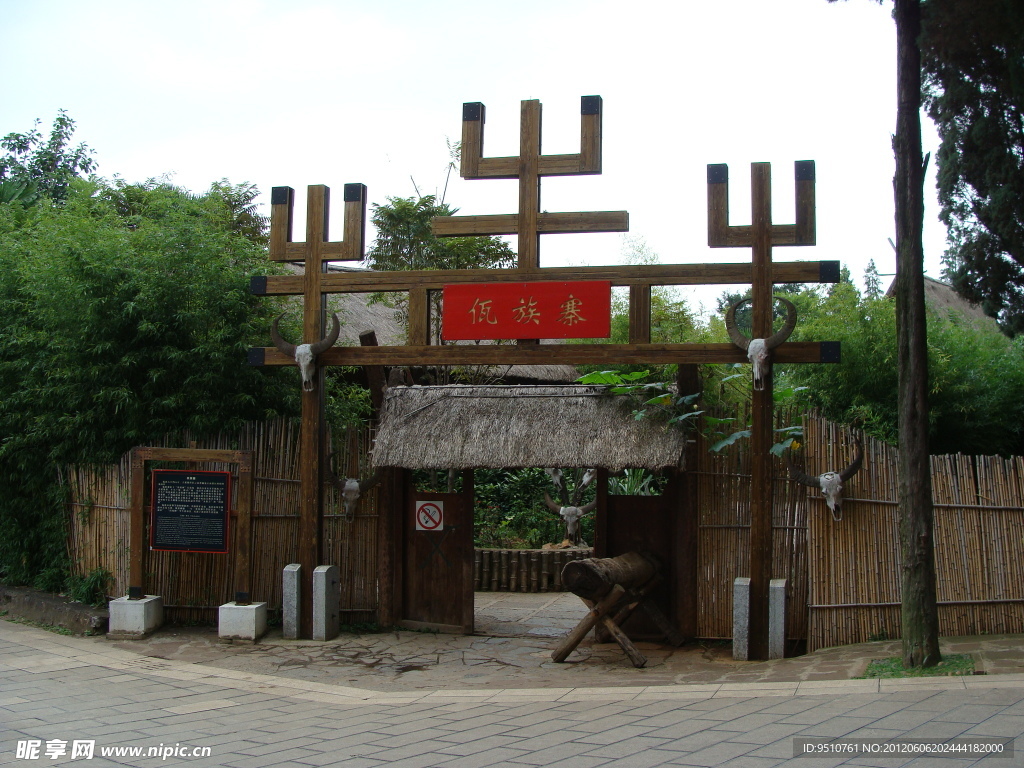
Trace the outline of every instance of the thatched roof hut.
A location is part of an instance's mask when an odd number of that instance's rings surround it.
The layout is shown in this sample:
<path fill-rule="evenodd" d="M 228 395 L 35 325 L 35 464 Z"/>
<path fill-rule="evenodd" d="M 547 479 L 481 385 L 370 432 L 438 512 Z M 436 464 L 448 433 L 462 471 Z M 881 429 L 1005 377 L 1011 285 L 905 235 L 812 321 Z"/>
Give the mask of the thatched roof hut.
<path fill-rule="evenodd" d="M 625 398 L 607 395 L 603 387 L 583 385 L 526 386 L 452 386 L 391 387 L 387 390 L 373 452 L 373 466 L 418 469 L 520 468 L 528 467 L 605 468 L 614 471 L 633 466 L 653 470 L 682 467 L 687 439 L 683 431 L 648 420 L 636 421 Z"/>
<path fill-rule="evenodd" d="M 958 316 L 979 330 L 988 331 L 999 331 L 999 326 L 995 319 L 985 314 L 984 310 L 981 305 L 970 302 L 957 294 L 951 285 L 924 275 L 923 281 L 926 304 L 930 310 L 944 317 Z M 885 295 L 892 298 L 895 294 L 895 279 Z"/>

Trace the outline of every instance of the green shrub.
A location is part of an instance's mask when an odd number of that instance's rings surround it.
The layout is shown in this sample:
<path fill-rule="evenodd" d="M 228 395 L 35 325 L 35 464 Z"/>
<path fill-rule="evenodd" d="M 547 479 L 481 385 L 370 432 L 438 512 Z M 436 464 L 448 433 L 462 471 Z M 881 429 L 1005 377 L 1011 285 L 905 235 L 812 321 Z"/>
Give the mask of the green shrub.
<path fill-rule="evenodd" d="M 65 593 L 73 599 L 84 604 L 100 607 L 106 605 L 108 596 L 108 589 L 113 579 L 112 575 L 107 569 L 95 569 L 85 576 L 80 576 L 73 574 L 68 577 L 66 582 Z"/>

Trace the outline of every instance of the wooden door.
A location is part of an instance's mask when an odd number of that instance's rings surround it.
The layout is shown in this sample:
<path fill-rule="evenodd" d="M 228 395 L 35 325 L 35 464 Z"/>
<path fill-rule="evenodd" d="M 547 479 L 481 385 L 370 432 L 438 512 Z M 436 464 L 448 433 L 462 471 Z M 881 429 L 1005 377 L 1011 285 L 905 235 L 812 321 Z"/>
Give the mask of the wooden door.
<path fill-rule="evenodd" d="M 474 628 L 473 557 L 472 483 L 464 483 L 468 490 L 458 494 L 419 492 L 408 488 L 402 523 L 404 547 L 403 567 L 402 626 L 458 634 L 472 634 Z"/>
<path fill-rule="evenodd" d="M 653 554 L 661 562 L 663 581 L 653 590 L 652 599 L 687 638 L 694 636 L 696 581 L 696 538 L 692 531 L 695 521 L 693 510 L 686 504 L 685 483 L 679 475 L 672 475 L 661 496 L 607 496 L 604 514 L 599 516 L 596 527 L 595 557 L 612 557 L 632 551 Z M 637 611 L 622 628 L 634 640 L 660 638 L 660 632 L 644 613 Z"/>

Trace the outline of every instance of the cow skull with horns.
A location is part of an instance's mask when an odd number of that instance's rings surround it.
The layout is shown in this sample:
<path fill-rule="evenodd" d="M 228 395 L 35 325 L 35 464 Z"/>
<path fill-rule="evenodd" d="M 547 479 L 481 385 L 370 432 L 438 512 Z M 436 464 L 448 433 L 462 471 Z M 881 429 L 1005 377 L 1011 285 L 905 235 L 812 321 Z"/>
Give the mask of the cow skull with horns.
<path fill-rule="evenodd" d="M 770 371 L 772 350 L 788 339 L 796 325 L 797 314 L 795 306 L 786 299 L 776 296 L 787 308 L 787 319 L 782 329 L 765 339 L 748 339 L 737 327 L 735 316 L 736 309 L 751 299 L 744 299 L 731 305 L 726 314 L 725 323 L 730 337 L 734 344 L 745 351 L 753 367 L 753 386 L 755 390 L 763 390 L 766 379 Z"/>
<path fill-rule="evenodd" d="M 554 486 L 564 504 L 560 505 L 555 503 L 545 491 L 544 497 L 545 503 L 549 510 L 561 517 L 566 528 L 566 539 L 576 546 L 585 546 L 581 536 L 580 519 L 596 508 L 596 500 L 584 506 L 579 506 L 584 490 L 593 482 L 597 475 L 597 469 L 588 469 L 578 481 L 571 497 L 564 483 L 565 476 L 562 470 L 557 468 L 548 468 L 544 471 L 549 475 Z"/>
<path fill-rule="evenodd" d="M 366 478 L 361 480 L 357 478 L 346 478 L 342 481 L 333 470 L 333 452 L 327 459 L 327 468 L 330 482 L 338 491 L 342 498 L 346 521 L 351 522 L 354 517 L 358 501 L 365 492 L 379 483 L 381 479 L 381 473 L 379 469 Z"/>
<path fill-rule="evenodd" d="M 790 477 L 793 481 L 815 488 L 820 488 L 825 497 L 826 503 L 832 513 L 834 519 L 839 522 L 842 518 L 842 486 L 860 470 L 863 458 L 862 442 L 859 436 L 855 436 L 855 455 L 849 466 L 840 472 L 826 472 L 817 477 L 811 476 L 798 469 L 787 455 L 787 464 L 789 465 Z"/>
<path fill-rule="evenodd" d="M 560 516 L 565 524 L 566 532 L 566 538 L 575 546 L 583 546 L 580 518 L 596 509 L 597 499 L 581 507 L 577 506 L 561 506 L 555 503 L 545 491 L 544 496 L 545 505 L 554 513 Z"/>
<path fill-rule="evenodd" d="M 274 320 L 271 331 L 272 340 L 276 348 L 284 354 L 294 359 L 299 368 L 302 380 L 302 389 L 307 392 L 313 390 L 315 386 L 314 381 L 315 361 L 317 356 L 334 345 L 338 338 L 340 330 L 340 324 L 337 314 L 332 313 L 333 323 L 332 330 L 326 337 L 315 343 L 295 345 L 286 341 L 281 337 L 278 326 L 283 314 Z"/>

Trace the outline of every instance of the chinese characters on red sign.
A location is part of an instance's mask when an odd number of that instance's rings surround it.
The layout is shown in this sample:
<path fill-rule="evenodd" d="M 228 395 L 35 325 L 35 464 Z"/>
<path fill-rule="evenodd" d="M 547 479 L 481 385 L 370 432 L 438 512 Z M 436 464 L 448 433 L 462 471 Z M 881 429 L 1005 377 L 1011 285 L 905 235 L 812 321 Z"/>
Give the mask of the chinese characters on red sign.
<path fill-rule="evenodd" d="M 555 282 L 466 284 L 444 286 L 442 335 L 445 340 L 603 338 L 610 337 L 611 284 L 607 281 L 587 281 L 583 282 Z"/>

